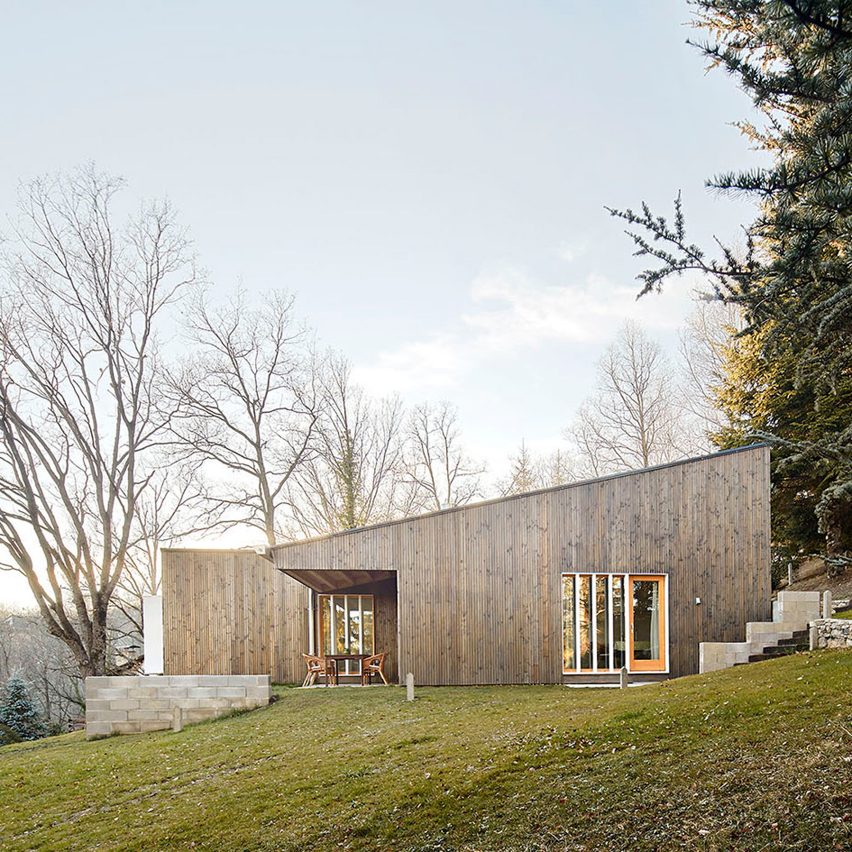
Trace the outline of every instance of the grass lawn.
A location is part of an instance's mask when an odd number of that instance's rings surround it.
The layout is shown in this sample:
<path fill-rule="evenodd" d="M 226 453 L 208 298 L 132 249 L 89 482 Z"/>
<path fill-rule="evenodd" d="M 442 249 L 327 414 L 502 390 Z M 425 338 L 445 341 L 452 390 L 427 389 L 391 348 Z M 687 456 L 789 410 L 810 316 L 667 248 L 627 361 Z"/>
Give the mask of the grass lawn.
<path fill-rule="evenodd" d="M 0 846 L 4 849 L 322 849 L 441 850 L 654 848 L 837 849 L 852 847 L 852 651 L 822 651 L 624 691 L 536 687 L 423 688 L 411 704 L 399 688 L 279 690 L 280 700 L 269 708 L 188 728 L 181 732 L 122 737 L 90 742 L 76 734 L 0 749 Z"/>
<path fill-rule="evenodd" d="M 833 617 L 841 619 L 847 619 L 852 620 L 852 608 L 841 612 L 835 613 Z"/>

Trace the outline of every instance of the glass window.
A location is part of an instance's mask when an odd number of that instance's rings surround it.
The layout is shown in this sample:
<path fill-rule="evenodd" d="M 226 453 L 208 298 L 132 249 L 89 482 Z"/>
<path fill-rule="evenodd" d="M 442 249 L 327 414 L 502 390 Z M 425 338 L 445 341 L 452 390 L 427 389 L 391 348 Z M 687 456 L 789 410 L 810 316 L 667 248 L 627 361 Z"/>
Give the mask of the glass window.
<path fill-rule="evenodd" d="M 563 671 L 567 673 L 585 671 L 615 672 L 626 666 L 630 671 L 665 672 L 667 653 L 666 644 L 665 575 L 592 574 L 563 574 L 562 579 L 562 619 Z"/>
<path fill-rule="evenodd" d="M 345 602 L 347 621 L 347 639 L 345 653 L 361 653 L 361 621 L 360 596 L 345 596 Z"/>
<path fill-rule="evenodd" d="M 362 596 L 362 610 L 361 615 L 363 624 L 361 650 L 361 654 L 375 654 L 374 637 L 374 615 L 372 607 L 373 599 L 369 597 Z"/>
<path fill-rule="evenodd" d="M 334 653 L 339 654 L 348 654 L 347 641 L 345 599 L 343 596 L 333 596 L 334 618 L 334 639 L 333 641 Z"/>
<path fill-rule="evenodd" d="M 591 575 L 580 575 L 579 580 L 579 623 L 578 630 L 580 638 L 580 669 L 592 669 L 593 643 L 594 639 L 592 631 L 592 592 L 591 588 L 592 580 Z"/>
<path fill-rule="evenodd" d="M 567 671 L 576 668 L 575 657 L 575 580 L 573 575 L 563 575 L 562 579 L 563 609 L 563 670 Z"/>
<path fill-rule="evenodd" d="M 317 627 L 319 635 L 317 646 L 322 654 L 337 654 L 344 655 L 373 654 L 375 650 L 375 632 L 374 599 L 372 595 L 319 595 L 317 599 Z M 338 671 L 342 674 L 360 674 L 360 662 L 353 660 L 339 662 Z"/>
<path fill-rule="evenodd" d="M 620 670 L 626 665 L 625 617 L 624 596 L 624 576 L 614 576 L 611 578 L 612 584 L 613 637 L 612 645 L 613 649 L 613 668 Z"/>
<path fill-rule="evenodd" d="M 609 617 L 610 608 L 609 583 L 609 577 L 598 575 L 595 579 L 595 588 L 596 638 L 596 657 L 598 669 L 610 669 Z"/>
<path fill-rule="evenodd" d="M 661 592 L 661 578 L 640 579 L 632 577 L 632 608 L 631 665 L 643 670 L 662 661 L 662 640 L 663 628 Z"/>
<path fill-rule="evenodd" d="M 331 598 L 328 596 L 320 596 L 318 603 L 319 611 L 319 627 L 321 640 L 319 643 L 320 653 L 324 654 L 328 654 L 332 653 L 332 637 Z"/>

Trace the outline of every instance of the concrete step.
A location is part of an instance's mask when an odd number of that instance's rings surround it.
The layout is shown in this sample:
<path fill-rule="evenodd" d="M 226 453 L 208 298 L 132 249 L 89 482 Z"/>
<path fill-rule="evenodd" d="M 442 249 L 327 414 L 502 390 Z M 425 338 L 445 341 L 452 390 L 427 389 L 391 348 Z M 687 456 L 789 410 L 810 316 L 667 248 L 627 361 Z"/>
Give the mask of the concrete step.
<path fill-rule="evenodd" d="M 750 663 L 758 662 L 790 655 L 809 649 L 809 643 L 794 642 L 791 644 L 784 644 L 770 645 L 763 648 L 761 652 L 750 654 L 747 662 Z M 748 663 L 739 662 L 735 665 L 743 665 Z"/>
<path fill-rule="evenodd" d="M 809 645 L 808 623 L 820 617 L 822 598 L 820 592 L 786 592 L 782 591 L 773 605 L 773 620 L 769 622 L 747 622 L 745 642 L 701 642 L 699 649 L 699 671 L 707 672 L 766 659 L 770 659 L 808 649 Z"/>
<path fill-rule="evenodd" d="M 789 645 L 785 646 L 775 645 L 770 645 L 757 652 L 764 655 L 784 656 L 797 652 L 800 648 L 796 645 Z"/>
<path fill-rule="evenodd" d="M 809 646 L 809 640 L 808 631 L 800 631 L 788 639 L 780 639 L 777 643 L 778 646 L 802 646 L 807 649 Z"/>
<path fill-rule="evenodd" d="M 753 642 L 765 641 L 769 643 L 774 643 L 783 638 L 792 638 L 795 633 L 807 629 L 807 622 L 803 623 L 798 621 L 792 622 L 747 622 L 746 627 L 746 642 Z"/>
<path fill-rule="evenodd" d="M 809 650 L 809 642 L 801 642 L 801 636 L 794 639 L 784 640 L 780 640 L 777 644 L 773 644 L 763 647 L 761 651 L 749 654 L 747 660 L 741 660 L 733 665 L 745 665 L 751 663 L 764 661 L 794 654 L 800 652 Z M 808 631 L 802 631 L 806 634 Z"/>
<path fill-rule="evenodd" d="M 784 653 L 762 653 L 749 655 L 748 664 L 752 663 L 765 661 L 773 659 L 777 659 L 781 657 L 790 655 L 794 652 L 788 652 Z"/>

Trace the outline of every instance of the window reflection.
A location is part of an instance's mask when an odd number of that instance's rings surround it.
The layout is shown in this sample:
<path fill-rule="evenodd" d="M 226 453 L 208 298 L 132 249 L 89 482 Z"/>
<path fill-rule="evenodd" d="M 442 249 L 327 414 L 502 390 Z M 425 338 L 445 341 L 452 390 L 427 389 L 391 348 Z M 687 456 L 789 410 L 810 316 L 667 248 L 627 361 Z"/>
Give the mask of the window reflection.
<path fill-rule="evenodd" d="M 319 595 L 317 601 L 319 640 L 317 644 L 322 654 L 356 655 L 361 654 L 369 655 L 375 653 L 375 632 L 374 599 L 373 595 Z M 356 660 L 347 660 L 338 662 L 338 673 L 343 674 L 360 674 L 360 662 Z"/>
<path fill-rule="evenodd" d="M 595 594 L 596 602 L 595 606 L 596 620 L 596 645 L 597 667 L 606 669 L 610 667 L 609 615 L 610 604 L 609 600 L 608 577 L 598 576 L 595 580 Z"/>
<path fill-rule="evenodd" d="M 624 596 L 624 576 L 613 576 L 612 581 L 613 634 L 613 668 L 620 669 L 626 665 L 625 615 Z"/>
<path fill-rule="evenodd" d="M 666 658 L 665 641 L 664 576 L 617 574 L 563 574 L 562 579 L 562 644 L 563 668 L 564 672 L 596 671 L 615 672 L 626 666 L 633 671 L 664 671 Z"/>
<path fill-rule="evenodd" d="M 592 609 L 591 576 L 585 575 L 579 578 L 579 620 L 580 652 L 580 668 L 587 669 L 592 669 L 592 650 L 593 640 L 591 614 Z"/>
<path fill-rule="evenodd" d="M 659 580 L 638 580 L 634 579 L 632 584 L 633 588 L 633 658 L 637 660 L 651 661 L 660 659 L 660 607 Z"/>
<path fill-rule="evenodd" d="M 575 578 L 570 575 L 563 575 L 562 581 L 563 607 L 563 671 L 576 668 L 575 656 Z"/>

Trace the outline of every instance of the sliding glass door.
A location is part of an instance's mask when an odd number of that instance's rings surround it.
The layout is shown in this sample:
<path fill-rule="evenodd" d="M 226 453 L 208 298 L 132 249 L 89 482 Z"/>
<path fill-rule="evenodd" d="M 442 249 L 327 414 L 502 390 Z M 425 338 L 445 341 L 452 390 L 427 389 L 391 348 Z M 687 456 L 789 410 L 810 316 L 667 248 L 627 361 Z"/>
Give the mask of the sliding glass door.
<path fill-rule="evenodd" d="M 374 654 L 374 597 L 370 595 L 319 595 L 317 599 L 318 618 L 319 652 L 323 655 L 332 654 L 345 655 Z M 338 674 L 360 674 L 360 662 L 346 659 L 338 664 Z"/>
<path fill-rule="evenodd" d="M 563 673 L 615 672 L 626 666 L 631 671 L 665 672 L 667 668 L 666 629 L 666 576 L 659 575 L 595 574 L 564 574 L 562 578 L 563 610 Z"/>
<path fill-rule="evenodd" d="M 644 577 L 631 576 L 630 581 L 632 596 L 632 629 L 630 635 L 630 669 L 634 671 L 659 671 L 665 669 L 665 641 L 664 576 Z"/>

